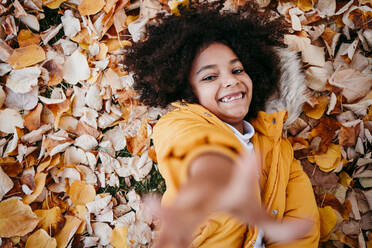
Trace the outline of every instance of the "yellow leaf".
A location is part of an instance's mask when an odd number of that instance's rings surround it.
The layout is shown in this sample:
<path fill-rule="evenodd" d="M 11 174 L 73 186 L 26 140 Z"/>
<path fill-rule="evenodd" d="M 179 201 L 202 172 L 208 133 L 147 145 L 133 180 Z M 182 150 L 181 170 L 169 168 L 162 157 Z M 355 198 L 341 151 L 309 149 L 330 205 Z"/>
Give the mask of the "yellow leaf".
<path fill-rule="evenodd" d="M 43 48 L 38 45 L 33 44 L 28 46 L 15 49 L 10 57 L 7 62 L 9 64 L 15 69 L 19 69 L 33 65 L 38 63 L 46 59 L 46 56 L 44 51 Z"/>
<path fill-rule="evenodd" d="M 67 215 L 65 216 L 66 220 L 65 224 L 61 231 L 55 236 L 55 238 L 57 242 L 57 248 L 63 248 L 67 247 L 68 244 L 70 239 L 71 239 L 77 230 L 81 222 L 81 220 L 77 217 L 69 215 Z"/>
<path fill-rule="evenodd" d="M 343 170 L 339 175 L 341 185 L 343 185 L 345 187 L 349 187 L 351 182 L 352 182 L 353 179 L 345 172 Z"/>
<path fill-rule="evenodd" d="M 318 208 L 320 216 L 320 233 L 321 239 L 322 241 L 326 241 L 328 236 L 337 223 L 337 216 L 334 211 L 332 207 L 328 206 L 323 207 L 325 208 Z"/>
<path fill-rule="evenodd" d="M 326 153 L 318 154 L 314 155 L 314 160 L 315 162 L 319 167 L 322 171 L 327 172 L 331 171 L 336 168 L 339 164 L 341 160 L 341 154 L 340 145 L 330 144 Z"/>
<path fill-rule="evenodd" d="M 133 44 L 130 41 L 126 40 L 108 39 L 110 40 L 108 40 L 104 42 L 108 49 L 108 52 L 111 53 L 120 48 L 126 46 L 130 46 Z"/>
<path fill-rule="evenodd" d="M 45 230 L 41 229 L 39 229 L 39 230 L 33 233 L 27 240 L 25 247 L 28 248 L 55 248 L 57 245 L 56 240 L 48 235 L 48 234 Z"/>
<path fill-rule="evenodd" d="M 82 0 L 82 1 L 78 7 L 79 13 L 84 16 L 85 15 L 91 15 L 95 14 L 101 10 L 104 6 L 105 5 L 105 1 L 103 0 Z"/>
<path fill-rule="evenodd" d="M 88 184 L 84 181 L 75 180 L 71 185 L 67 191 L 67 193 L 69 196 L 74 205 L 84 205 L 89 202 L 93 201 L 95 199 L 96 193 L 93 185 Z"/>
<path fill-rule="evenodd" d="M 110 244 L 115 248 L 130 248 L 126 241 L 127 239 L 128 226 L 124 226 L 118 227 L 118 226 L 113 229 L 110 239 Z"/>
<path fill-rule="evenodd" d="M 27 234 L 33 230 L 37 226 L 38 222 L 38 218 L 32 211 L 31 207 L 18 199 L 12 198 L 14 199 L 7 200 L 0 202 L 0 237 L 7 238 L 17 236 L 23 236 Z"/>
<path fill-rule="evenodd" d="M 327 107 L 329 100 L 328 101 L 328 96 L 324 95 L 317 97 L 316 100 L 318 103 L 313 107 L 312 108 L 309 104 L 305 104 L 303 108 L 304 111 L 307 116 L 312 118 L 315 119 L 320 119 L 324 113 Z"/>
<path fill-rule="evenodd" d="M 127 26 L 131 23 L 139 18 L 138 14 L 137 16 L 129 15 L 126 20 L 126 26 Z"/>
<path fill-rule="evenodd" d="M 64 222 L 64 218 L 63 218 L 61 209 L 57 206 L 50 209 L 42 210 L 35 210 L 34 213 L 38 216 L 39 220 L 39 222 L 38 226 L 50 233 L 51 231 L 52 235 L 58 232 L 59 226 L 61 224 Z"/>
<path fill-rule="evenodd" d="M 17 39 L 19 46 L 20 47 L 25 47 L 34 44 L 38 45 L 40 42 L 40 36 L 41 35 L 32 33 L 30 30 L 26 29 L 21 29 L 18 34 Z"/>
<path fill-rule="evenodd" d="M 46 178 L 47 174 L 45 173 L 36 173 L 35 178 L 34 177 L 36 187 L 32 194 L 28 195 L 27 195 L 23 198 L 23 202 L 26 204 L 29 204 L 33 202 L 41 193 L 45 185 Z"/>
<path fill-rule="evenodd" d="M 68 0 L 55 0 L 51 1 L 47 0 L 43 0 L 43 2 L 48 2 L 44 5 L 51 9 L 55 9 L 59 8 L 62 3 Z"/>
<path fill-rule="evenodd" d="M 83 205 L 77 205 L 73 207 L 70 210 L 74 215 L 82 220 L 82 221 L 77 231 L 76 232 L 77 234 L 81 234 L 85 232 L 86 225 L 86 221 L 85 221 L 87 213 L 87 208 Z"/>
<path fill-rule="evenodd" d="M 170 7 L 172 15 L 173 14 L 180 15 L 179 8 L 178 10 L 179 6 L 182 7 L 188 7 L 189 5 L 189 1 L 185 0 L 172 0 L 168 2 L 169 7 Z"/>

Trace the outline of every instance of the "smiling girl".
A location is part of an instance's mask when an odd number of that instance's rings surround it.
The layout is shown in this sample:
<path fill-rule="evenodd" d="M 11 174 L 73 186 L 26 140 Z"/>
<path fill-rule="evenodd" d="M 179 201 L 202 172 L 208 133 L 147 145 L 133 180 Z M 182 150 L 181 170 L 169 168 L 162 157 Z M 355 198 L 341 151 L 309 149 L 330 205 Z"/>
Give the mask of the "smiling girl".
<path fill-rule="evenodd" d="M 158 211 L 161 221 L 160 233 L 155 246 L 163 247 L 317 247 L 319 239 L 319 217 L 311 185 L 301 166 L 293 156 L 291 145 L 282 135 L 283 126 L 296 118 L 305 99 L 302 94 L 304 89 L 303 78 L 296 55 L 283 48 L 282 38 L 285 28 L 282 20 L 273 18 L 264 13 L 259 14 L 253 10 L 253 4 L 246 5 L 234 13 L 219 11 L 223 5 L 216 3 L 211 11 L 211 6 L 188 9 L 179 16 L 163 16 L 160 23 L 147 25 L 146 41 L 134 44 L 126 58 L 126 64 L 135 74 L 135 89 L 139 92 L 141 101 L 150 106 L 166 106 L 172 103 L 174 110 L 163 116 L 154 127 L 153 138 L 160 171 L 166 181 L 167 189 L 162 199 L 162 206 Z M 270 114 L 259 110 L 270 110 Z"/>

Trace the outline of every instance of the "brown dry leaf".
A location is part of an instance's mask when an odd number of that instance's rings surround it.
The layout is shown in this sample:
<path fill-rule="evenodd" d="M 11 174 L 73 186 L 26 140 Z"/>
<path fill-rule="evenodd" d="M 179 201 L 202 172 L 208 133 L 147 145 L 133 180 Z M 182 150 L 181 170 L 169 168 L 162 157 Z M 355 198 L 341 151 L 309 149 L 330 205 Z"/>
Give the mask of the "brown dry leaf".
<path fill-rule="evenodd" d="M 360 128 L 360 124 L 357 124 L 359 125 L 349 127 L 341 126 L 341 129 L 338 137 L 339 139 L 339 144 L 343 146 L 353 146 L 355 145 L 359 134 Z"/>
<path fill-rule="evenodd" d="M 95 14 L 101 10 L 105 5 L 105 0 L 82 0 L 78 7 L 79 13 L 83 16 L 87 15 L 91 15 Z"/>
<path fill-rule="evenodd" d="M 25 195 L 22 201 L 26 204 L 29 204 L 36 200 L 38 197 L 42 192 L 44 188 L 46 181 L 47 174 L 45 173 L 36 173 L 34 180 L 35 180 L 36 187 L 32 194 L 28 195 Z"/>
<path fill-rule="evenodd" d="M 18 236 L 23 236 L 31 232 L 35 228 L 38 223 L 38 219 L 36 215 L 32 211 L 31 207 L 28 205 L 23 203 L 18 199 L 13 198 L 8 200 L 2 201 L 0 203 L 0 237 L 7 238 Z"/>
<path fill-rule="evenodd" d="M 326 109 L 329 102 L 328 96 L 327 95 L 324 95 L 317 97 L 316 100 L 317 103 L 312 107 L 307 103 L 303 106 L 303 110 L 306 115 L 314 119 L 320 119 L 323 115 Z"/>
<path fill-rule="evenodd" d="M 37 64 L 38 63 L 45 60 L 46 56 L 44 51 L 43 48 L 38 45 L 33 44 L 28 46 L 18 48 L 14 50 L 12 54 L 7 61 L 14 69 L 19 69 Z"/>
<path fill-rule="evenodd" d="M 17 40 L 20 48 L 21 47 L 25 47 L 33 44 L 38 45 L 40 44 L 40 35 L 33 33 L 29 30 L 25 29 L 23 29 L 18 32 Z"/>
<path fill-rule="evenodd" d="M 73 204 L 78 205 L 84 205 L 89 202 L 94 201 L 96 194 L 95 190 L 93 185 L 88 184 L 84 181 L 75 180 L 71 185 L 67 191 L 66 191 L 71 200 Z"/>
<path fill-rule="evenodd" d="M 336 46 L 340 38 L 341 34 L 337 32 L 336 32 L 331 29 L 327 27 L 321 36 L 325 42 L 328 52 L 331 57 L 334 57 Z"/>
<path fill-rule="evenodd" d="M 38 227 L 39 227 L 50 233 L 51 233 L 53 237 L 62 227 L 64 223 L 64 220 L 61 209 L 57 206 L 54 207 L 50 209 L 39 209 L 34 211 L 34 213 L 38 216 L 39 220 Z"/>
<path fill-rule="evenodd" d="M 29 236 L 25 245 L 26 248 L 53 248 L 57 247 L 57 243 L 55 239 L 49 236 L 47 232 L 45 230 L 41 229 L 39 229 L 31 235 Z"/>
<path fill-rule="evenodd" d="M 122 227 L 116 226 L 113 230 L 111 234 L 110 241 L 110 245 L 111 245 L 115 248 L 129 248 L 131 247 L 127 244 L 127 240 L 128 226 L 120 226 Z"/>
<path fill-rule="evenodd" d="M 341 154 L 340 145 L 330 144 L 326 153 L 318 154 L 309 157 L 309 160 L 313 160 L 319 167 L 321 171 L 329 172 L 335 169 L 339 164 L 341 160 Z"/>
<path fill-rule="evenodd" d="M 65 215 L 66 220 L 65 224 L 62 229 L 55 237 L 55 238 L 57 242 L 57 247 L 60 248 L 66 248 L 69 242 L 72 238 L 77 230 L 81 222 L 81 220 L 77 217 L 69 215 Z"/>
<path fill-rule="evenodd" d="M 320 147 L 322 152 L 326 152 L 328 148 L 328 146 L 331 142 L 334 137 L 336 132 L 340 127 L 340 123 L 336 120 L 335 119 L 323 116 L 320 120 L 320 121 L 319 125 L 315 128 L 312 129 L 308 139 L 311 141 L 314 137 L 320 137 L 321 139 Z"/>
<path fill-rule="evenodd" d="M 2 168 L 7 175 L 11 177 L 16 177 L 22 170 L 23 169 L 20 163 L 13 157 L 6 157 L 4 158 L 0 158 L 0 163 Z"/>
<path fill-rule="evenodd" d="M 43 64 L 43 67 L 48 70 L 49 74 L 49 79 L 48 84 L 49 86 L 53 86 L 57 85 L 62 82 L 63 78 L 63 69 L 61 65 L 57 63 L 53 60 L 49 60 Z"/>
<path fill-rule="evenodd" d="M 38 103 L 37 106 L 26 115 L 25 114 L 24 121 L 24 126 L 30 131 L 31 131 L 38 129 L 40 126 L 40 122 L 41 112 L 43 108 L 43 105 L 40 103 Z"/>
<path fill-rule="evenodd" d="M 345 24 L 346 25 L 353 29 L 361 29 L 359 28 L 366 29 L 372 29 L 371 19 L 372 17 L 372 8 L 369 7 L 365 5 L 366 6 L 358 6 L 360 7 L 354 6 L 353 5 L 343 17 L 342 20 Z"/>

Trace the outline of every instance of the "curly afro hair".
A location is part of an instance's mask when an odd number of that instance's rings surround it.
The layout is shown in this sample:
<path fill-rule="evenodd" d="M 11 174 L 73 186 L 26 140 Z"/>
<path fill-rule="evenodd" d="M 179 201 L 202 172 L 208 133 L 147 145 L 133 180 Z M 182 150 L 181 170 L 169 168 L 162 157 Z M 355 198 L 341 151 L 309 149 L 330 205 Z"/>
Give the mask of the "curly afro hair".
<path fill-rule="evenodd" d="M 181 15 L 161 15 L 159 23 L 150 23 L 146 25 L 146 40 L 136 43 L 129 49 L 124 62 L 130 71 L 134 71 L 134 89 L 139 93 L 141 102 L 149 106 L 157 106 L 164 107 L 175 101 L 184 100 L 190 103 L 198 103 L 188 79 L 189 74 L 193 60 L 197 53 L 212 43 L 219 42 L 226 44 L 235 52 L 241 61 L 247 73 L 251 78 L 253 83 L 253 93 L 249 112 L 245 119 L 249 119 L 256 116 L 258 111 L 263 109 L 267 98 L 277 89 L 280 76 L 280 58 L 274 50 L 275 46 L 284 47 L 283 40 L 283 34 L 289 29 L 282 18 L 273 19 L 268 12 L 258 12 L 256 6 L 250 2 L 235 12 L 222 12 L 223 2 L 212 4 L 200 5 L 181 10 Z"/>

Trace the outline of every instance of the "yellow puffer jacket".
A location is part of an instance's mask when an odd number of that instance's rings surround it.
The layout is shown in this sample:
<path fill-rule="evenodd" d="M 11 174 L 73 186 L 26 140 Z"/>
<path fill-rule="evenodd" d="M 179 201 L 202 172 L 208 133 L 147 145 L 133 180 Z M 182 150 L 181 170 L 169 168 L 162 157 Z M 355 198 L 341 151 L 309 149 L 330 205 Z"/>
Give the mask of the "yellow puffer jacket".
<path fill-rule="evenodd" d="M 282 137 L 283 124 L 287 115 L 286 110 L 276 113 L 268 114 L 264 112 L 259 112 L 258 117 L 250 123 L 254 126 L 256 132 L 252 139 L 255 150 L 261 156 L 263 167 L 260 173 L 261 200 L 270 212 L 278 219 L 308 218 L 315 222 L 312 230 L 307 237 L 288 244 L 265 244 L 267 248 L 288 247 L 318 247 L 320 231 L 319 222 L 319 216 L 311 184 L 298 161 L 293 156 L 293 151 L 290 143 Z M 163 116 L 156 125 L 153 132 L 153 138 L 160 171 L 166 181 L 167 189 L 162 200 L 165 205 L 172 203 L 179 189 L 188 180 L 188 167 L 192 159 L 205 152 L 216 151 L 236 159 L 239 152 L 244 149 L 230 128 L 223 122 L 202 106 L 197 104 L 182 103 L 173 103 L 176 109 Z M 254 247 L 254 243 L 258 234 L 258 228 L 248 227 L 238 220 L 224 213 L 216 213 L 208 218 L 196 232 L 192 247 L 206 247 L 210 248 L 229 247 L 234 248 L 247 247 Z"/>

